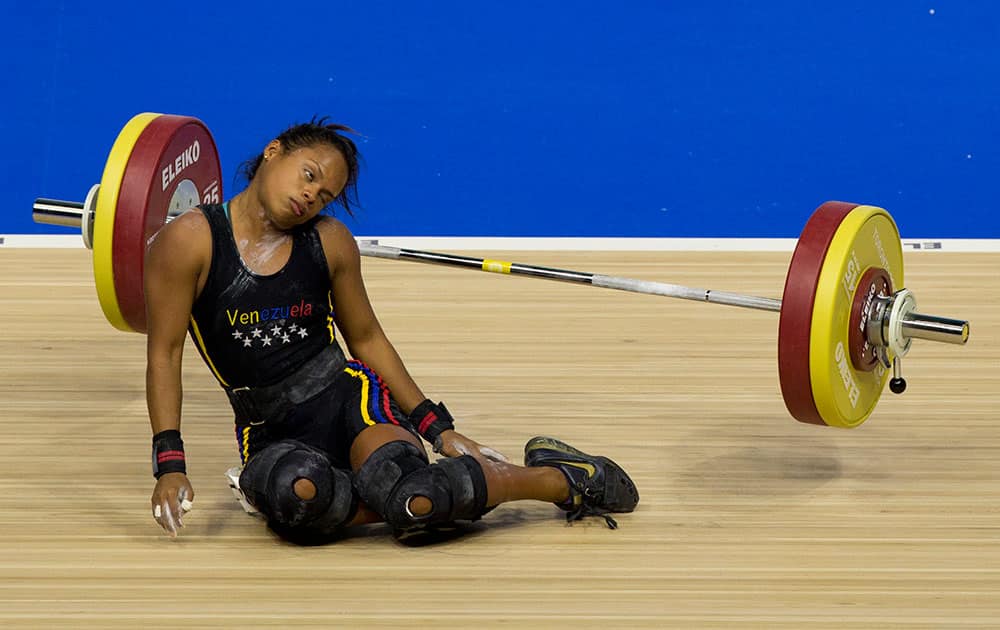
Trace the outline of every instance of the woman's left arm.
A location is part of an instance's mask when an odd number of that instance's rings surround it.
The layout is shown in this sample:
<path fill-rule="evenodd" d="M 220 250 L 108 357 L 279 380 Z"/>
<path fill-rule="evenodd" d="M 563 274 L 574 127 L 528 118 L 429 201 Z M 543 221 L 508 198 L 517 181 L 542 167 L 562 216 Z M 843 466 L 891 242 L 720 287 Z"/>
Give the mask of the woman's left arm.
<path fill-rule="evenodd" d="M 435 450 L 449 456 L 479 453 L 492 459 L 507 460 L 504 456 L 491 448 L 483 446 L 453 430 L 450 414 L 443 407 L 428 400 L 407 370 L 402 360 L 383 330 L 370 303 L 361 273 L 359 252 L 357 244 L 348 229 L 336 220 L 324 219 L 318 225 L 329 267 L 335 308 L 335 320 L 350 354 L 370 367 L 384 380 L 397 403 L 419 432 L 435 446 Z"/>
<path fill-rule="evenodd" d="M 353 236 L 340 222 L 324 219 L 319 226 L 330 271 L 335 309 L 335 320 L 351 355 L 373 369 L 386 383 L 403 412 L 408 414 L 426 398 L 406 369 L 401 359 L 385 334 L 372 308 L 361 276 L 359 251 Z"/>

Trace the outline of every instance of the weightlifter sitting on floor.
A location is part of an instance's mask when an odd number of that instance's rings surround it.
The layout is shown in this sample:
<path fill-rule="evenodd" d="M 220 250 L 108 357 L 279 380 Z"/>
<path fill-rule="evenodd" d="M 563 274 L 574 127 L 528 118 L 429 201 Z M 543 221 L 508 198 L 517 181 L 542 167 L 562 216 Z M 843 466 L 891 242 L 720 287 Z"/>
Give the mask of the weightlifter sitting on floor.
<path fill-rule="evenodd" d="M 228 395 L 233 408 L 242 470 L 237 482 L 248 503 L 262 513 L 275 533 L 296 543 L 335 540 L 345 526 L 384 521 L 400 532 L 466 519 L 475 521 L 499 503 L 526 498 L 556 503 L 571 520 L 599 514 L 614 528 L 608 513 L 633 511 L 639 499 L 634 483 L 620 466 L 605 457 L 588 455 L 556 439 L 536 436 L 525 445 L 524 467 L 510 464 L 500 454 L 455 431 L 453 419 L 444 405 L 427 399 L 413 380 L 376 319 L 363 284 L 357 244 L 345 225 L 320 211 L 335 202 L 349 213 L 357 195 L 358 157 L 355 145 L 344 133 L 351 129 L 319 120 L 287 129 L 244 166 L 249 187 L 226 203 L 193 208 L 162 228 L 151 243 L 144 266 L 147 322 L 147 400 L 152 428 L 155 484 L 151 500 L 155 520 L 173 537 L 195 495 L 186 473 L 181 434 L 181 359 L 185 337 L 189 332 L 204 361 Z M 430 464 L 420 436 L 447 458 Z M 348 361 L 334 336 L 339 327 L 353 359 Z"/>

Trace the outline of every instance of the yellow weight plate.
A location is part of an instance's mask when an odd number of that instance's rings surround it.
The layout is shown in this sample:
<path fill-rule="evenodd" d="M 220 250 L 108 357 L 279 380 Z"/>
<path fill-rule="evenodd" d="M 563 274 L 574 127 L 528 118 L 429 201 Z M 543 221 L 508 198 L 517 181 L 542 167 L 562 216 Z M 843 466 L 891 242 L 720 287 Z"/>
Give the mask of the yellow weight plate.
<path fill-rule="evenodd" d="M 849 324 L 856 291 L 863 274 L 870 268 L 884 268 L 891 276 L 891 286 L 897 289 L 904 286 L 902 248 L 896 224 L 885 210 L 871 206 L 857 206 L 841 222 L 827 251 L 817 284 L 810 333 L 810 383 L 817 410 L 826 424 L 846 428 L 856 427 L 866 420 L 873 410 L 889 377 L 889 371 L 880 364 L 872 371 L 858 370 L 851 362 Z"/>
<path fill-rule="evenodd" d="M 114 280 L 113 251 L 115 216 L 120 187 L 130 155 L 139 137 L 148 124 L 161 115 L 154 113 L 144 113 L 135 116 L 125 125 L 114 142 L 104 168 L 95 209 L 93 243 L 93 259 L 95 283 L 100 304 L 107 319 L 114 327 L 124 331 L 133 331 L 122 315 L 116 294 Z"/>

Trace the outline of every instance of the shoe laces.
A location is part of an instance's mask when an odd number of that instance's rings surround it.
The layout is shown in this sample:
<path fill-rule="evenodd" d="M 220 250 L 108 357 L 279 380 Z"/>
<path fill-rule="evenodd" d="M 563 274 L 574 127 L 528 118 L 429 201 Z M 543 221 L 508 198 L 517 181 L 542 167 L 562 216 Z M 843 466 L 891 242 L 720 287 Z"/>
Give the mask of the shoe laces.
<path fill-rule="evenodd" d="M 613 530 L 618 528 L 617 522 L 610 516 L 608 511 L 595 508 L 585 504 L 582 504 L 567 513 L 566 518 L 567 523 L 571 525 L 574 522 L 582 519 L 585 517 L 595 516 L 604 518 L 608 528 Z"/>

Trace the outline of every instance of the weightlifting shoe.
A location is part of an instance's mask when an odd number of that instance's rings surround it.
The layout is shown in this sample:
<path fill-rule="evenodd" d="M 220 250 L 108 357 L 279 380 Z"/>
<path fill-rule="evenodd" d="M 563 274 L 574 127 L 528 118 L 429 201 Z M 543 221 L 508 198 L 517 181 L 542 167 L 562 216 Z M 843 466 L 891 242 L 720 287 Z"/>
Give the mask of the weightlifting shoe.
<path fill-rule="evenodd" d="M 525 466 L 548 466 L 558 468 L 568 479 L 570 495 L 567 500 L 556 505 L 567 512 L 567 522 L 571 523 L 587 516 L 602 516 L 610 529 L 617 529 L 617 522 L 607 514 L 614 512 L 632 512 L 640 499 L 634 483 L 621 467 L 606 457 L 589 455 L 559 440 L 549 437 L 540 436 L 530 439 L 525 446 Z"/>
<path fill-rule="evenodd" d="M 242 469 L 239 467 L 232 467 L 227 470 L 225 474 L 228 484 L 236 499 L 247 513 L 253 515 L 258 515 L 259 511 L 254 507 L 250 503 L 241 489 L 239 484 L 239 480 Z"/>

